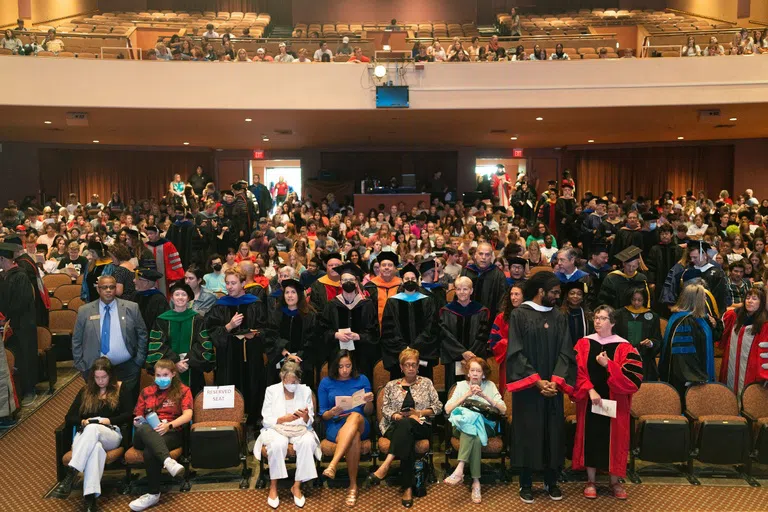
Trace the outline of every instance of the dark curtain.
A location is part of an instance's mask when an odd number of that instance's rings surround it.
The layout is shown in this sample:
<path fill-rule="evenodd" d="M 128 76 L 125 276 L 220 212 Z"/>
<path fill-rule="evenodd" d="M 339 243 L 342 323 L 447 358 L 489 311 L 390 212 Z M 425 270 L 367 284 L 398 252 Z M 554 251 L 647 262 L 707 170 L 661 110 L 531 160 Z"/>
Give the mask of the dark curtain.
<path fill-rule="evenodd" d="M 627 191 L 632 191 L 635 196 L 659 198 L 665 190 L 672 190 L 676 196 L 683 195 L 689 188 L 696 193 L 701 190 L 706 190 L 708 197 L 716 197 L 721 189 L 733 190 L 733 146 L 729 145 L 712 146 L 668 147 L 652 147 L 600 150 L 574 150 L 575 178 L 580 197 L 587 189 L 598 195 L 602 195 L 610 189 L 620 200 Z"/>
<path fill-rule="evenodd" d="M 195 171 L 197 165 L 203 165 L 205 172 L 213 172 L 211 152 L 130 151 L 120 150 L 87 150 L 41 149 L 39 155 L 42 187 L 46 195 L 56 194 L 63 205 L 69 193 L 76 193 L 81 203 L 89 200 L 91 194 L 98 193 L 104 205 L 108 202 L 113 192 L 118 192 L 125 203 L 130 199 L 140 200 L 151 197 L 160 198 L 166 194 L 174 174 L 179 173 L 184 181 Z"/>
<path fill-rule="evenodd" d="M 212 11 L 217 12 L 221 11 L 230 12 L 265 12 L 266 0 L 148 0 L 146 9 L 171 9 L 175 11 Z"/>

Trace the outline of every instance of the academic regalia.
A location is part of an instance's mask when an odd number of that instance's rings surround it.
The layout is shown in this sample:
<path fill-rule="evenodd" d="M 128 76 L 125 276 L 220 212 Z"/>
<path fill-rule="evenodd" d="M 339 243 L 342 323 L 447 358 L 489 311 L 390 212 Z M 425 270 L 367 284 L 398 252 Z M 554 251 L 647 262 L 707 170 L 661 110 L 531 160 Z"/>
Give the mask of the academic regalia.
<path fill-rule="evenodd" d="M 665 308 L 659 299 L 660 299 L 668 273 L 672 268 L 680 259 L 682 255 L 682 248 L 676 244 L 671 243 L 669 244 L 658 244 L 651 247 L 647 258 L 644 260 L 648 268 L 647 276 L 648 274 L 649 284 L 656 285 L 653 294 L 654 303 L 664 309 L 657 309 L 657 311 L 666 313 Z"/>
<path fill-rule="evenodd" d="M 281 351 L 286 350 L 302 359 L 301 368 L 304 374 L 302 382 L 316 390 L 314 371 L 316 364 L 322 365 L 323 361 L 318 358 L 316 353 L 319 331 L 318 316 L 313 310 L 304 315 L 297 309 L 292 311 L 285 306 L 279 306 L 268 312 L 269 327 L 276 334 L 271 343 L 265 347 L 267 358 L 267 385 L 279 382 L 279 370 L 278 366 L 284 358 Z"/>
<path fill-rule="evenodd" d="M 637 288 L 644 288 L 650 298 L 650 293 L 646 275 L 638 271 L 632 277 L 619 270 L 615 270 L 607 275 L 600 288 L 600 292 L 597 299 L 597 305 L 608 305 L 617 310 L 629 304 L 631 299 L 630 292 Z"/>
<path fill-rule="evenodd" d="M 183 268 L 188 268 L 192 262 L 193 250 L 193 235 L 197 235 L 198 230 L 194 223 L 190 220 L 185 219 L 175 221 L 168 230 L 166 235 L 169 242 L 177 249 Z"/>
<path fill-rule="evenodd" d="M 711 315 L 719 319 L 726 309 L 727 287 L 726 277 L 722 269 L 717 265 L 710 263 L 698 268 L 691 265 L 685 268 L 678 262 L 672 268 L 666 277 L 660 301 L 670 306 L 676 303 L 680 293 L 688 281 L 694 278 L 701 278 L 704 282 L 709 295 L 708 306 Z"/>
<path fill-rule="evenodd" d="M 181 313 L 171 310 L 165 311 L 158 316 L 150 333 L 146 361 L 147 370 L 152 374 L 155 362 L 163 358 L 171 359 L 175 364 L 181 359 L 180 355 L 184 354 L 188 361 L 189 371 L 178 374 L 182 382 L 192 390 L 193 396 L 202 390 L 205 384 L 204 373 L 214 370 L 216 363 L 216 355 L 213 348 L 213 343 L 205 327 L 204 318 L 191 308 Z"/>
<path fill-rule="evenodd" d="M 367 293 L 371 301 L 376 305 L 379 324 L 381 323 L 386 303 L 388 299 L 398 293 L 398 289 L 402 283 L 402 279 L 394 275 L 390 281 L 385 281 L 379 276 L 375 276 L 364 285 L 364 289 Z"/>
<path fill-rule="evenodd" d="M 555 276 L 564 284 L 569 283 L 585 283 L 589 284 L 590 277 L 586 272 L 577 268 L 570 276 L 568 276 L 562 272 L 554 272 Z"/>
<path fill-rule="evenodd" d="M 176 247 L 168 240 L 161 237 L 155 242 L 148 241 L 146 244 L 148 249 L 152 252 L 156 267 L 163 275 L 158 281 L 158 288 L 163 294 L 168 295 L 168 291 L 171 283 L 179 280 L 183 280 L 185 274 L 180 255 Z"/>
<path fill-rule="evenodd" d="M 267 300 L 267 291 L 264 287 L 257 283 L 249 283 L 244 286 L 245 293 L 256 296 L 258 299 L 266 304 Z"/>
<path fill-rule="evenodd" d="M 558 197 L 555 205 L 556 215 L 556 230 L 552 233 L 556 235 L 559 246 L 563 246 L 566 241 L 571 241 L 575 246 L 577 237 L 577 232 L 574 228 L 575 210 L 577 204 L 575 198 Z"/>
<path fill-rule="evenodd" d="M 630 437 L 630 418 L 631 398 L 641 385 L 643 372 L 641 358 L 634 347 L 624 339 L 616 335 L 600 338 L 596 333 L 578 341 L 575 347 L 577 367 L 577 377 L 572 396 L 576 402 L 577 423 L 571 469 L 578 470 L 588 467 L 604 470 L 617 477 L 625 477 Z M 616 419 L 601 415 L 592 412 L 589 392 L 593 388 L 602 398 L 616 401 Z M 608 366 L 604 367 L 597 363 L 596 356 L 604 351 L 608 357 Z"/>
<path fill-rule="evenodd" d="M 456 362 L 464 361 L 463 352 L 470 351 L 484 360 L 487 356 L 491 322 L 489 309 L 485 307 L 478 301 L 471 301 L 464 307 L 456 299 L 439 310 L 439 328 L 440 360 L 445 366 L 445 387 L 447 391 L 457 381 L 456 372 Z"/>
<path fill-rule="evenodd" d="M 501 169 L 492 175 L 492 184 L 493 196 L 499 199 L 498 205 L 505 208 L 509 208 L 510 204 L 510 195 L 511 183 L 508 175 L 505 170 Z"/>
<path fill-rule="evenodd" d="M 593 310 L 599 305 L 598 298 L 601 287 L 606 276 L 612 271 L 612 267 L 606 264 L 601 269 L 594 268 L 588 261 L 581 269 L 590 276 L 590 283 L 585 300 L 588 307 Z"/>
<path fill-rule="evenodd" d="M 341 284 L 340 280 L 334 281 L 326 274 L 314 281 L 309 288 L 310 292 L 309 295 L 310 301 L 317 312 L 324 311 L 326 305 L 336 297 L 342 293 Z"/>
<path fill-rule="evenodd" d="M 492 325 L 489 340 L 489 349 L 491 354 L 499 365 L 499 377 L 498 388 L 502 394 L 506 388 L 506 360 L 508 345 L 508 337 L 509 327 L 508 318 L 502 310 L 496 317 Z"/>
<path fill-rule="evenodd" d="M 540 221 L 545 223 L 553 237 L 557 233 L 559 221 L 556 209 L 556 200 L 549 199 L 540 203 L 538 217 Z"/>
<path fill-rule="evenodd" d="M 36 325 L 47 327 L 49 322 L 50 298 L 40 276 L 39 270 L 35 262 L 28 253 L 23 253 L 14 260 L 21 270 L 23 270 L 33 287 L 35 298 L 34 306 L 35 310 Z"/>
<path fill-rule="evenodd" d="M 677 389 L 683 398 L 686 388 L 686 383 L 691 382 L 696 383 L 715 382 L 714 363 L 714 341 L 717 337 L 710 324 L 706 318 L 694 318 L 689 311 L 682 311 L 673 314 L 668 321 L 660 354 L 659 369 L 660 380 L 668 382 Z"/>
<path fill-rule="evenodd" d="M 154 326 L 156 320 L 160 314 L 169 310 L 170 308 L 167 298 L 160 290 L 154 288 L 144 291 L 137 291 L 133 300 L 138 304 L 143 319 L 146 326 Z"/>
<path fill-rule="evenodd" d="M 635 246 L 641 249 L 644 249 L 644 238 L 643 233 L 640 228 L 634 230 L 625 226 L 618 230 L 618 231 L 610 249 L 610 255 L 612 259 L 614 257 L 619 253 L 632 246 Z"/>
<path fill-rule="evenodd" d="M 616 322 L 613 330 L 615 334 L 627 340 L 641 355 L 643 367 L 643 381 L 655 381 L 659 380 L 656 358 L 661 350 L 663 340 L 660 328 L 660 316 L 647 308 L 635 309 L 628 305 L 616 311 Z M 639 342 L 648 339 L 653 343 L 652 347 L 641 346 Z"/>
<path fill-rule="evenodd" d="M 278 308 L 280 304 L 283 293 L 282 288 L 278 285 L 270 292 L 266 299 L 268 313 Z"/>
<path fill-rule="evenodd" d="M 460 275 L 468 277 L 472 280 L 473 288 L 472 300 L 477 301 L 489 309 L 489 322 L 494 319 L 508 291 L 506 283 L 506 277 L 503 272 L 497 266 L 492 264 L 484 269 L 480 269 L 475 263 L 470 263 L 462 270 Z"/>
<path fill-rule="evenodd" d="M 434 302 L 435 310 L 438 311 L 447 304 L 447 291 L 445 286 L 441 283 L 426 283 L 422 281 L 420 292 L 432 298 Z"/>
<path fill-rule="evenodd" d="M 324 361 L 330 362 L 341 348 L 340 343 L 334 336 L 341 329 L 349 329 L 360 336 L 360 340 L 354 341 L 354 349 L 351 354 L 356 360 L 360 373 L 372 378 L 374 365 L 380 357 L 381 352 L 379 343 L 380 333 L 376 308 L 372 300 L 356 295 L 356 302 L 352 309 L 347 308 L 342 294 L 327 303 L 321 317 L 320 321 L 322 336 L 322 346 L 320 350 L 324 355 Z"/>
<path fill-rule="evenodd" d="M 12 417 L 14 413 L 19 407 L 19 403 L 12 376 L 12 371 L 9 367 L 5 352 L 5 341 L 0 338 L 0 418 L 5 418 Z"/>
<path fill-rule="evenodd" d="M 392 380 L 402 375 L 399 365 L 399 353 L 406 348 L 412 348 L 418 350 L 420 355 L 420 360 L 426 362 L 427 366 L 420 366 L 420 374 L 431 379 L 433 367 L 437 364 L 439 357 L 439 346 L 437 340 L 437 310 L 433 298 L 417 291 L 412 294 L 404 293 L 399 293 L 387 300 L 382 318 L 381 331 L 381 343 L 382 357 L 384 368 L 389 371 Z"/>
<path fill-rule="evenodd" d="M 14 353 L 21 376 L 21 396 L 33 393 L 38 380 L 38 355 L 35 297 L 33 287 L 24 271 L 18 265 L 6 271 L 1 273 L 0 286 L 0 311 L 8 321 L 6 329 L 10 328 L 11 334 L 5 333 L 5 345 L 7 349 Z"/>
<path fill-rule="evenodd" d="M 622 228 L 622 222 L 618 217 L 615 222 L 610 221 L 607 215 L 602 222 L 599 229 L 598 240 L 605 244 L 610 250 L 618 233 Z M 613 240 L 609 241 L 608 238 L 614 236 Z M 609 250 L 609 254 L 613 254 L 612 251 Z"/>
<path fill-rule="evenodd" d="M 274 334 L 267 325 L 266 307 L 263 301 L 250 294 L 245 294 L 239 297 L 226 296 L 220 297 L 205 317 L 205 325 L 216 349 L 217 365 L 215 376 L 215 385 L 220 386 L 234 384 L 244 397 L 246 410 L 250 423 L 256 423 L 261 416 L 261 411 L 266 385 L 266 377 L 263 364 L 264 346 L 271 344 Z M 226 325 L 237 312 L 245 316 L 240 326 L 231 332 L 227 332 Z M 251 339 L 238 339 L 237 334 L 246 334 L 253 330 L 260 331 Z"/>
<path fill-rule="evenodd" d="M 723 350 L 722 364 L 720 371 L 719 380 L 730 388 L 739 397 L 745 387 L 754 382 L 768 380 L 768 323 L 764 324 L 761 329 L 756 335 L 752 333 L 751 319 L 744 325 L 736 329 L 737 315 L 737 309 L 727 310 L 723 318 L 725 328 L 720 341 L 720 346 Z"/>
<path fill-rule="evenodd" d="M 593 320 L 587 317 L 584 307 L 572 308 L 566 306 L 565 314 L 568 321 L 569 332 L 571 336 L 571 339 L 580 339 L 594 332 Z"/>
<path fill-rule="evenodd" d="M 513 393 L 512 429 L 513 433 L 512 462 L 513 467 L 536 471 L 547 470 L 551 473 L 563 467 L 565 456 L 565 425 L 563 397 L 560 393 L 551 398 L 544 397 L 536 386 L 537 382 L 542 379 L 555 383 L 561 392 L 572 393 L 576 378 L 575 356 L 565 315 L 557 309 L 540 306 L 532 302 L 526 302 L 512 312 L 509 323 L 509 344 L 506 364 L 507 390 Z"/>

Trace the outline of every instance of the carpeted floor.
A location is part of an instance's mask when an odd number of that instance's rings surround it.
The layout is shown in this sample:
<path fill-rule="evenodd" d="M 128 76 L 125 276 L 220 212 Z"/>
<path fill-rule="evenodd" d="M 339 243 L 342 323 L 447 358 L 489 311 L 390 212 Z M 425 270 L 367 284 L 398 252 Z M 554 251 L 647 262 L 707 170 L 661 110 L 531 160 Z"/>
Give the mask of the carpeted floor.
<path fill-rule="evenodd" d="M 413 510 L 436 511 L 449 507 L 453 510 L 472 510 L 539 511 L 548 510 L 587 511 L 693 511 L 752 512 L 768 510 L 768 487 L 752 488 L 740 482 L 717 481 L 717 485 L 706 484 L 701 486 L 647 483 L 628 486 L 629 500 L 624 503 L 617 502 L 604 491 L 598 501 L 588 501 L 581 497 L 582 484 L 570 483 L 563 486 L 565 498 L 561 503 L 553 503 L 540 491 L 534 505 L 525 505 L 519 501 L 516 484 L 484 486 L 482 507 L 469 502 L 469 488 L 465 486 L 453 487 L 441 483 L 429 486 L 429 496 L 416 500 Z M 79 511 L 79 497 L 63 500 L 43 497 L 55 485 L 54 446 L 53 430 L 59 424 L 80 386 L 80 382 L 72 382 L 64 387 L 38 410 L 0 440 L 0 483 L 3 491 L 0 500 L 0 512 Z M 209 490 L 209 486 L 195 485 L 190 493 L 171 492 L 163 495 L 161 503 L 152 510 L 182 510 L 186 512 L 252 510 L 267 511 L 266 490 L 232 490 L 237 484 L 228 485 L 229 490 Z M 355 510 L 366 512 L 401 510 L 398 489 L 390 487 L 378 487 L 362 494 Z M 344 503 L 345 493 L 343 489 L 312 488 L 308 485 L 306 511 L 331 512 L 348 510 Z M 133 497 L 109 494 L 100 499 L 101 509 L 107 511 L 126 511 Z M 281 510 L 294 510 L 289 490 L 280 490 Z"/>

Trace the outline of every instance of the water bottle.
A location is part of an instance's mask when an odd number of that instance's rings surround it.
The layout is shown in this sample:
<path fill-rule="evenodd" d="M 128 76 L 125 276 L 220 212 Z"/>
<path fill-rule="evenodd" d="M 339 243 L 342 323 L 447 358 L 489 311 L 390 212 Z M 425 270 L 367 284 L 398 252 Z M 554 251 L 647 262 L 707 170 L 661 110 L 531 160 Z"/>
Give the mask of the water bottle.
<path fill-rule="evenodd" d="M 151 412 L 145 416 L 145 418 L 150 427 L 154 429 L 155 428 L 160 424 L 160 420 L 156 412 L 153 411 Z"/>
<path fill-rule="evenodd" d="M 422 497 L 426 496 L 427 492 L 425 479 L 424 468 L 424 464 L 423 459 L 420 459 L 415 462 L 414 468 L 415 470 L 415 483 L 413 491 L 413 497 Z"/>

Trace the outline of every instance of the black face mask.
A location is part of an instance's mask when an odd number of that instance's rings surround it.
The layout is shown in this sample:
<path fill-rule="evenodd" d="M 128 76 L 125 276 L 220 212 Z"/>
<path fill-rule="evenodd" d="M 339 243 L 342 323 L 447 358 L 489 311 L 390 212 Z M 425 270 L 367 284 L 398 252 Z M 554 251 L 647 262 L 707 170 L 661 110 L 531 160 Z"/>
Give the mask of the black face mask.
<path fill-rule="evenodd" d="M 221 271 L 222 267 L 222 264 L 214 264 L 212 267 L 214 271 L 218 272 Z"/>
<path fill-rule="evenodd" d="M 357 287 L 355 282 L 345 282 L 343 283 L 342 284 L 342 289 L 344 292 L 351 293 L 355 291 Z"/>
<path fill-rule="evenodd" d="M 406 281 L 403 285 L 404 290 L 408 292 L 413 292 L 417 290 L 418 286 L 417 282 L 413 281 Z"/>

